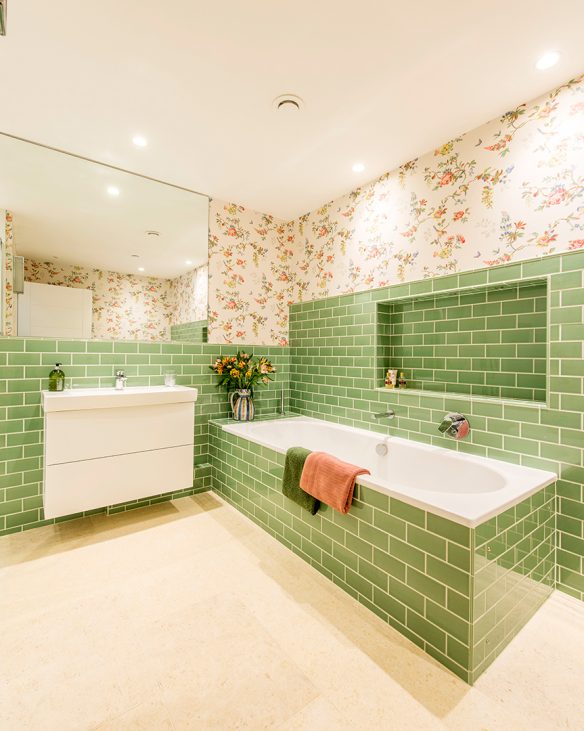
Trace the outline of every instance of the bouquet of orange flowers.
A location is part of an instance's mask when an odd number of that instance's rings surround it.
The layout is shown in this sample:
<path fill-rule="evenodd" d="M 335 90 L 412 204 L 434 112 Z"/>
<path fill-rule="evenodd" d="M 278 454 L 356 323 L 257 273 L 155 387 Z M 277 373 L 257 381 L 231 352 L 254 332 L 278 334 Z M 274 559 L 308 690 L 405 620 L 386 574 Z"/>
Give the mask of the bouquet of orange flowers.
<path fill-rule="evenodd" d="M 256 385 L 266 385 L 272 380 L 276 370 L 268 358 L 262 357 L 254 359 L 254 355 L 239 351 L 235 356 L 218 357 L 210 368 L 215 373 L 219 376 L 218 387 L 223 388 L 228 391 L 247 389 L 253 394 L 253 390 Z"/>

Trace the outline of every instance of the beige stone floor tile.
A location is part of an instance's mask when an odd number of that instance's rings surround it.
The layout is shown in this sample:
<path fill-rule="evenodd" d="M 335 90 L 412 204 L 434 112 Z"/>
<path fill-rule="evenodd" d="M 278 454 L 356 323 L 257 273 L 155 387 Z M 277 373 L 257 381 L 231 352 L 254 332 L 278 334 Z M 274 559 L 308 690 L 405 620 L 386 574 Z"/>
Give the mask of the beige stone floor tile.
<path fill-rule="evenodd" d="M 152 699 L 134 707 L 113 719 L 108 720 L 96 727 L 96 731 L 177 731 L 170 718 L 168 710 L 162 701 L 157 699 Z"/>
<path fill-rule="evenodd" d="M 74 521 L 0 539 L 0 622 L 2 626 L 0 720 L 2 731 L 71 731 L 126 729 L 183 730 L 232 729 L 380 730 L 541 731 L 564 729 L 583 731 L 584 605 L 556 592 L 471 689 L 211 492 L 127 513 Z"/>
<path fill-rule="evenodd" d="M 153 657 L 149 658 L 158 668 L 163 700 L 177 728 L 215 728 L 219 729 L 244 728 L 271 728 L 295 713 L 318 696 L 316 689 L 290 660 L 240 601 L 230 595 L 219 595 L 195 608 L 197 612 L 173 617 L 167 625 L 160 627 L 160 635 L 152 643 Z"/>
<path fill-rule="evenodd" d="M 346 719 L 341 711 L 337 710 L 335 706 L 324 698 L 319 697 L 304 708 L 281 725 L 277 727 L 277 731 L 350 731 L 355 729 L 355 726 Z"/>

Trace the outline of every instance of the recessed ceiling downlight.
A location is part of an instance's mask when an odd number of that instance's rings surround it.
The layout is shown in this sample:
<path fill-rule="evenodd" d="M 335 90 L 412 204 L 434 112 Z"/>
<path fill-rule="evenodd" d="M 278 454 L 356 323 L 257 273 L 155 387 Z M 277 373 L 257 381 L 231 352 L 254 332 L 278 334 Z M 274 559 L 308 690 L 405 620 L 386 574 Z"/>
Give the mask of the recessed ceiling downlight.
<path fill-rule="evenodd" d="M 119 196 L 120 194 L 120 189 L 115 186 L 111 185 L 107 187 L 107 192 L 110 196 L 115 197 Z"/>
<path fill-rule="evenodd" d="M 273 107 L 276 111 L 285 113 L 292 112 L 297 112 L 301 110 L 303 106 L 303 101 L 299 96 L 291 94 L 284 94 L 277 97 L 273 100 Z"/>
<path fill-rule="evenodd" d="M 352 170 L 353 172 L 358 173 L 363 172 L 365 168 L 365 164 L 359 162 L 354 164 L 353 163 Z"/>
<path fill-rule="evenodd" d="M 552 51 L 548 51 L 541 56 L 538 60 L 535 67 L 539 70 L 546 70 L 554 66 L 558 61 L 560 57 L 559 53 Z"/>
<path fill-rule="evenodd" d="M 132 139 L 133 144 L 138 147 L 142 148 L 147 146 L 148 142 L 146 138 L 142 135 L 135 135 Z"/>

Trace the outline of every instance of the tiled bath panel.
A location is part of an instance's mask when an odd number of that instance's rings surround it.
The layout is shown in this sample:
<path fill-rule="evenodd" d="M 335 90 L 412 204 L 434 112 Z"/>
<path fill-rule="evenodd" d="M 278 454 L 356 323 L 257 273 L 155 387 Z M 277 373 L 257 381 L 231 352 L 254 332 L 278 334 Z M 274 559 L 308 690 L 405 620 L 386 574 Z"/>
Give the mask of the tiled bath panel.
<path fill-rule="evenodd" d="M 176 493 L 167 493 L 161 480 L 161 495 L 110 507 L 106 511 L 112 513 L 144 506 L 209 489 L 211 481 L 208 448 L 208 420 L 212 417 L 227 416 L 229 408 L 226 393 L 215 388 L 216 379 L 208 367 L 217 355 L 232 353 L 235 346 L 182 343 L 154 343 L 119 341 L 56 340 L 28 338 L 0 338 L 0 535 L 41 526 L 55 521 L 44 519 L 42 503 L 43 449 L 43 420 L 40 403 L 42 389 L 48 388 L 48 373 L 56 362 L 62 362 L 68 385 L 75 387 L 112 387 L 116 369 L 121 368 L 126 372 L 128 386 L 164 384 L 164 371 L 171 369 L 177 373 L 177 384 L 198 387 L 199 393 L 195 406 L 194 463 L 193 486 Z M 271 358 L 277 369 L 278 381 L 256 391 L 256 406 L 259 414 L 275 411 L 280 402 L 280 389 L 284 390 L 286 404 L 289 396 L 289 356 L 287 347 L 262 347 L 261 352 Z M 77 516 L 55 519 L 60 522 Z M 91 512 L 105 512 L 106 508 Z"/>
<path fill-rule="evenodd" d="M 578 251 L 492 268 L 292 305 L 290 313 L 291 379 L 291 407 L 294 412 L 331 421 L 556 472 L 560 476 L 557 485 L 557 588 L 580 599 L 584 599 L 584 442 L 583 421 L 584 405 L 583 316 L 584 294 L 583 282 L 584 252 Z M 547 277 L 549 320 L 547 403 L 421 391 L 375 390 L 380 384 L 383 368 L 376 368 L 376 316 L 378 304 L 396 299 L 441 295 L 489 285 L 513 285 Z M 458 411 L 468 417 L 472 429 L 466 441 L 455 442 L 438 433 L 437 427 L 447 411 Z M 395 419 L 381 424 L 370 415 L 389 407 L 395 409 Z M 470 335 L 478 357 L 483 353 L 482 330 Z"/>
<path fill-rule="evenodd" d="M 314 517 L 284 496 L 281 490 L 284 455 L 222 430 L 220 421 L 210 423 L 210 444 L 214 490 L 307 562 L 467 682 L 475 681 L 552 591 L 554 580 L 555 487 L 547 487 L 500 515 L 472 529 L 359 485 L 351 512 L 344 516 L 323 505 Z"/>

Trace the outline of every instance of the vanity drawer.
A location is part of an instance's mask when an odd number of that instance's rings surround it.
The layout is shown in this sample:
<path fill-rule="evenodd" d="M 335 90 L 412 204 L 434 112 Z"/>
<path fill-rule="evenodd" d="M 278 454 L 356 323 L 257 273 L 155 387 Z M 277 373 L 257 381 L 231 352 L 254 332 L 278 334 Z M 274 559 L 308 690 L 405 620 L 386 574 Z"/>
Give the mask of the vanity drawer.
<path fill-rule="evenodd" d="M 44 493 L 45 518 L 53 518 L 164 493 L 191 487 L 193 483 L 193 447 L 190 445 L 82 461 L 47 466 L 45 470 Z"/>
<path fill-rule="evenodd" d="M 194 403 L 172 403 L 168 404 L 107 409 L 94 409 L 74 411 L 58 411 L 45 413 L 45 462 L 47 466 L 77 461 L 185 445 L 194 445 Z"/>

